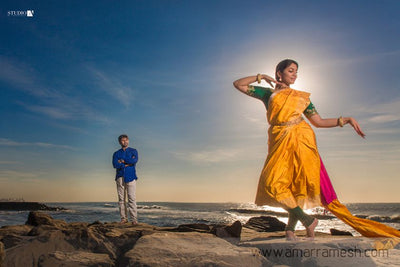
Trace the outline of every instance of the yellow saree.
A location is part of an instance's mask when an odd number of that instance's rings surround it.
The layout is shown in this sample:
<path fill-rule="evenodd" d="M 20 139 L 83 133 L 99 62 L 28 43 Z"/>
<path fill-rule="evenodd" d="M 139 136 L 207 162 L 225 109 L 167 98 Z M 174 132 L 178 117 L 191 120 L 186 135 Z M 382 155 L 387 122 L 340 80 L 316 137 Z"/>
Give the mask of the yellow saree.
<path fill-rule="evenodd" d="M 260 205 L 280 206 L 286 208 L 294 208 L 298 206 L 306 208 L 310 208 L 321 205 L 320 201 L 319 164 L 319 157 L 314 132 L 310 126 L 302 117 L 303 112 L 310 103 L 309 97 L 310 93 L 287 88 L 274 93 L 269 97 L 268 102 L 267 119 L 270 125 L 268 132 L 268 156 L 265 162 L 259 181 L 255 204 Z"/>
<path fill-rule="evenodd" d="M 309 124 L 303 119 L 302 114 L 309 116 L 317 113 L 309 98 L 310 93 L 288 88 L 277 91 L 267 88 L 249 86 L 247 93 L 251 96 L 261 99 L 267 108 L 267 119 L 270 125 L 268 132 L 268 155 L 260 176 L 255 202 L 258 205 L 279 206 L 289 210 L 298 206 L 306 209 L 322 205 L 340 219 L 364 236 L 369 237 L 400 237 L 400 231 L 386 225 L 373 221 L 353 216 L 343 204 L 338 200 L 318 151 L 314 132 Z M 394 245 L 399 241 L 391 241 Z M 380 244 L 376 247 L 386 247 Z"/>

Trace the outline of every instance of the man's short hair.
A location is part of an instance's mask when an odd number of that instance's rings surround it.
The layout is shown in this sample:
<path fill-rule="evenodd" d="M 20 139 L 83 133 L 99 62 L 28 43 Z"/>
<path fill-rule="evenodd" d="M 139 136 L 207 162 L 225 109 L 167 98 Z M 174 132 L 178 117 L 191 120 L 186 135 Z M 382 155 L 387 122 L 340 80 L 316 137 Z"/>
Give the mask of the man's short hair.
<path fill-rule="evenodd" d="M 129 139 L 129 137 L 125 134 L 123 134 L 118 137 L 118 142 L 120 143 L 122 138 L 126 138 Z"/>

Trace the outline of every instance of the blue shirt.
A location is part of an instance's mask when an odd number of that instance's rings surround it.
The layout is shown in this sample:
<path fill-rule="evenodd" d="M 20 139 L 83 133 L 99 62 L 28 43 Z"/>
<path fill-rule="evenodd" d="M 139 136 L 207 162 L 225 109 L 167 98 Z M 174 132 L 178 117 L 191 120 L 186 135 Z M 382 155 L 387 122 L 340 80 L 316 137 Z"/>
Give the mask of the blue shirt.
<path fill-rule="evenodd" d="M 136 149 L 128 147 L 125 151 L 122 148 L 118 150 L 113 154 L 113 158 L 112 160 L 113 166 L 116 170 L 116 178 L 117 180 L 120 176 L 124 178 L 124 182 L 127 183 L 138 179 L 136 172 L 135 166 L 138 160 L 138 153 Z M 123 159 L 125 163 L 120 163 L 117 161 L 121 159 Z M 124 166 L 127 165 L 129 166 Z"/>

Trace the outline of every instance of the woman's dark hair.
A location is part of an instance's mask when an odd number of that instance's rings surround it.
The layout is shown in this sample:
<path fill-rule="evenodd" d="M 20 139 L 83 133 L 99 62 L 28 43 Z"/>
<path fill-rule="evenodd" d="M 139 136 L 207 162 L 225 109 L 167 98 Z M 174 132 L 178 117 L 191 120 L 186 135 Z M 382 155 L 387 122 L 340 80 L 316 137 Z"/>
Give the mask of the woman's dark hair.
<path fill-rule="evenodd" d="M 282 74 L 284 70 L 292 64 L 292 63 L 296 65 L 298 69 L 299 66 L 297 62 L 291 59 L 286 59 L 282 61 L 277 64 L 275 74 L 275 78 L 278 82 L 278 78 L 279 78 L 277 74 L 279 70 Z"/>
<path fill-rule="evenodd" d="M 127 135 L 125 134 L 123 134 L 118 137 L 118 142 L 120 143 L 122 138 L 126 138 L 129 139 Z"/>

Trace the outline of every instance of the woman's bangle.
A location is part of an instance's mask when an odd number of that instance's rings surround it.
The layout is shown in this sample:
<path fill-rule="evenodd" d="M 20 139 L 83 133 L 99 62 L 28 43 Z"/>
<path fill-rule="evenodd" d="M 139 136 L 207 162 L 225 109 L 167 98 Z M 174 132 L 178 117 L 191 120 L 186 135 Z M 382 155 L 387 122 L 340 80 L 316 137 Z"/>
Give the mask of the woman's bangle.
<path fill-rule="evenodd" d="M 343 127 L 344 124 L 342 116 L 341 115 L 338 119 L 338 125 L 341 127 Z"/>
<path fill-rule="evenodd" d="M 257 74 L 257 81 L 260 85 L 261 81 L 261 74 Z"/>

